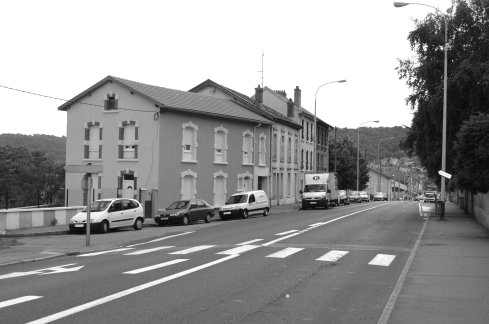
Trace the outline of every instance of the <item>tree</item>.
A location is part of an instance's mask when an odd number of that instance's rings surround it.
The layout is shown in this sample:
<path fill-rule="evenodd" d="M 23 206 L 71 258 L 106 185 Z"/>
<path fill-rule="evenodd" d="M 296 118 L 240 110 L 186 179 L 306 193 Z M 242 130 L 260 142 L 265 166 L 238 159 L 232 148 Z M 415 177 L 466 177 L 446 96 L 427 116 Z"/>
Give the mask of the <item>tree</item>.
<path fill-rule="evenodd" d="M 489 191 L 489 172 L 486 171 L 489 164 L 489 114 L 484 114 L 480 113 L 473 116 L 467 121 L 465 121 L 457 134 L 457 140 L 453 147 L 456 154 L 454 160 L 455 169 L 457 170 L 457 185 L 463 189 L 467 189 L 475 194 L 479 192 L 486 193 Z"/>
<path fill-rule="evenodd" d="M 353 143 L 349 137 L 341 137 L 336 143 L 332 142 L 329 143 L 329 164 L 333 170 L 334 166 L 335 145 L 336 147 L 336 166 L 338 182 L 338 187 L 341 189 L 356 189 L 356 182 L 357 174 L 356 176 L 357 164 L 357 150 Z M 360 189 L 364 188 L 369 179 L 367 164 L 367 161 L 361 157 L 359 161 L 360 169 L 360 174 L 359 183 Z"/>
<path fill-rule="evenodd" d="M 448 27 L 448 69 L 447 106 L 447 173 L 457 173 L 451 158 L 454 153 L 453 143 L 463 122 L 467 120 L 476 112 L 489 112 L 489 0 L 455 0 L 446 16 Z M 416 55 L 416 60 L 400 60 L 398 70 L 400 78 L 404 79 L 413 92 L 406 100 L 415 112 L 407 138 L 400 146 L 411 156 L 416 154 L 426 168 L 429 176 L 437 179 L 438 185 L 440 180 L 437 174 L 441 167 L 443 100 L 444 38 L 444 22 L 439 13 L 430 13 L 424 21 L 416 21 L 416 29 L 410 33 L 408 39 L 412 49 Z"/>

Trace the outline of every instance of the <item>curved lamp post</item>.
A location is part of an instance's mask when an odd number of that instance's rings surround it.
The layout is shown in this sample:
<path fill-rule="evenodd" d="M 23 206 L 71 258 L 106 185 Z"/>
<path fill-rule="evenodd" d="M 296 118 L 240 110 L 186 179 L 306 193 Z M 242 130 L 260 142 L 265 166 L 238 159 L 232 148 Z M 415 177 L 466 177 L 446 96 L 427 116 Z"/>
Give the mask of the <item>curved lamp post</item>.
<path fill-rule="evenodd" d="M 438 8 L 430 5 L 421 3 L 401 2 L 394 2 L 394 7 L 403 7 L 411 4 L 414 5 L 420 5 L 429 7 L 434 9 L 441 14 L 444 20 L 445 33 L 444 38 L 444 79 L 443 108 L 443 119 L 442 142 L 442 162 L 441 171 L 446 172 L 446 136 L 447 128 L 446 124 L 447 120 L 447 22 L 446 15 L 441 12 Z M 441 175 L 441 198 L 444 203 L 445 201 L 445 178 Z M 441 219 L 444 219 L 444 210 L 441 214 Z"/>
<path fill-rule="evenodd" d="M 379 123 L 379 120 L 374 120 L 376 121 L 368 121 L 361 123 L 357 130 L 357 191 L 359 191 L 359 131 L 362 125 L 367 124 L 365 123 L 370 123 L 374 122 L 375 123 Z"/>
<path fill-rule="evenodd" d="M 323 84 L 318 87 L 315 93 L 314 112 L 314 136 L 313 157 L 313 168 L 314 172 L 317 172 L 317 156 L 316 158 L 317 152 L 317 119 L 316 115 L 317 99 L 317 94 L 321 87 L 333 83 L 344 83 L 347 81 L 345 80 L 336 80 L 338 81 L 334 81 L 328 82 Z"/>

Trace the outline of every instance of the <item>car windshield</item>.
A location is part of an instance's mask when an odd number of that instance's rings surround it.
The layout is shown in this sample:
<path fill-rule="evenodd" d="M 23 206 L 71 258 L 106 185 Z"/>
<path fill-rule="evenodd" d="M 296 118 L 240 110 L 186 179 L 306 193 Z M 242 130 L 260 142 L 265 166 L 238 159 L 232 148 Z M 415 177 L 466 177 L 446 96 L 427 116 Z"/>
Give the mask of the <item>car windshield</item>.
<path fill-rule="evenodd" d="M 383 196 L 383 193 L 381 192 L 377 192 L 376 191 L 375 196 Z"/>
<path fill-rule="evenodd" d="M 425 193 L 425 197 L 428 198 L 434 198 L 435 197 L 434 193 Z"/>
<path fill-rule="evenodd" d="M 325 186 L 324 184 L 308 184 L 310 185 L 305 185 L 304 192 L 322 192 L 326 191 Z"/>
<path fill-rule="evenodd" d="M 351 191 L 350 194 L 352 196 L 353 196 L 360 194 L 356 191 Z"/>
<path fill-rule="evenodd" d="M 344 190 L 340 190 L 337 192 L 341 195 L 345 195 L 346 193 L 346 191 Z"/>
<path fill-rule="evenodd" d="M 105 210 L 107 207 L 111 202 L 112 201 L 104 200 L 97 200 L 99 201 L 95 201 L 90 204 L 90 211 L 93 212 L 99 212 Z M 87 212 L 87 208 L 86 208 L 81 211 L 83 212 Z"/>
<path fill-rule="evenodd" d="M 360 195 L 367 195 L 367 192 L 366 191 L 362 191 L 361 190 Z"/>
<path fill-rule="evenodd" d="M 226 203 L 227 205 L 230 204 L 234 204 L 243 203 L 247 202 L 247 195 L 245 194 L 241 194 L 243 195 L 234 195 L 230 197 Z"/>
<path fill-rule="evenodd" d="M 169 205 L 166 209 L 168 210 L 181 209 L 185 209 L 189 203 L 189 201 L 187 200 L 183 201 L 176 201 Z"/>

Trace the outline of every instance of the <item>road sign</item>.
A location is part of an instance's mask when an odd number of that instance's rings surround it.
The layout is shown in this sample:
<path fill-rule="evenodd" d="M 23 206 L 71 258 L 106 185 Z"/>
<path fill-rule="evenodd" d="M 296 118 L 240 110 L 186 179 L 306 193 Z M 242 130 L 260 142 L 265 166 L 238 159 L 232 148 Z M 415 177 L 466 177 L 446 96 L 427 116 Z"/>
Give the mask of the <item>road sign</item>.
<path fill-rule="evenodd" d="M 100 173 L 104 170 L 102 165 L 66 165 L 64 168 L 66 172 L 71 173 Z"/>
<path fill-rule="evenodd" d="M 438 174 L 448 179 L 449 179 L 453 176 L 452 175 L 441 170 L 440 171 L 439 169 Z"/>

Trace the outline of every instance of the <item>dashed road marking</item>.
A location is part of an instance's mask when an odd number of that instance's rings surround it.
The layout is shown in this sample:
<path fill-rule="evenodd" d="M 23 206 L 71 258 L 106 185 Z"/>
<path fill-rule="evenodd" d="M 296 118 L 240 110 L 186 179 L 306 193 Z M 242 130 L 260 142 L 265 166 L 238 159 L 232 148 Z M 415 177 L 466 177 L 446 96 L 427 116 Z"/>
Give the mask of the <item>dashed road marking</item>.
<path fill-rule="evenodd" d="M 211 248 L 215 246 L 216 245 L 201 245 L 203 246 L 198 246 L 182 250 L 169 253 L 170 254 L 187 254 Z"/>
<path fill-rule="evenodd" d="M 139 255 L 153 252 L 165 249 L 173 248 L 175 246 L 163 246 L 159 247 L 153 248 L 148 249 L 140 250 L 137 251 L 124 254 L 125 255 Z"/>
<path fill-rule="evenodd" d="M 387 267 L 392 263 L 396 256 L 394 255 L 378 254 L 367 264 L 372 265 L 383 266 Z"/>
<path fill-rule="evenodd" d="M 291 230 L 284 232 L 275 234 L 276 236 L 280 236 L 289 234 L 294 233 L 299 231 L 297 230 Z"/>
<path fill-rule="evenodd" d="M 76 257 L 82 257 L 93 256 L 110 253 L 114 252 L 118 252 L 130 250 L 134 249 L 132 248 L 118 248 L 120 249 L 115 249 L 111 250 L 103 251 L 88 253 L 79 255 Z"/>
<path fill-rule="evenodd" d="M 271 254 L 266 256 L 266 257 L 273 258 L 285 258 L 302 250 L 304 249 L 302 248 L 295 248 L 289 247 L 277 252 Z"/>
<path fill-rule="evenodd" d="M 348 251 L 332 250 L 315 260 L 320 261 L 335 262 L 337 261 L 350 252 Z"/>
<path fill-rule="evenodd" d="M 257 248 L 261 246 L 258 245 L 244 245 L 231 249 L 216 253 L 216 254 L 231 255 L 240 254 Z"/>
<path fill-rule="evenodd" d="M 144 272 L 149 271 L 160 268 L 175 264 L 180 263 L 186 261 L 188 261 L 188 259 L 176 259 L 171 261 L 170 261 L 154 265 L 138 269 L 133 270 L 131 271 L 123 272 L 123 274 L 138 274 Z"/>
<path fill-rule="evenodd" d="M 252 240 L 241 243 L 235 244 L 238 245 L 247 245 L 253 243 L 254 243 L 264 240 L 262 239 L 256 239 Z"/>
<path fill-rule="evenodd" d="M 0 308 L 2 308 L 10 306 L 17 304 L 26 302 L 44 297 L 42 296 L 24 296 L 22 297 L 21 297 L 5 301 L 1 302 L 0 303 Z"/>

